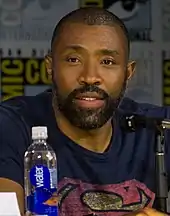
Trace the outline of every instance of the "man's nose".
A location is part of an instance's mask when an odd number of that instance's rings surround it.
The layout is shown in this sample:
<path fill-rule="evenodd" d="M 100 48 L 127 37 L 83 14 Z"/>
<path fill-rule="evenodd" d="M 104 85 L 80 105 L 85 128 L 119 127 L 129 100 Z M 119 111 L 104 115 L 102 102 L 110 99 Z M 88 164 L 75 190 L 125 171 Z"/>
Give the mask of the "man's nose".
<path fill-rule="evenodd" d="M 96 66 L 92 64 L 87 64 L 89 65 L 85 65 L 82 72 L 81 73 L 78 79 L 79 84 L 82 85 L 88 84 L 91 85 L 101 85 L 102 81 L 102 78 L 101 78 L 99 73 L 98 70 L 97 66 Z"/>

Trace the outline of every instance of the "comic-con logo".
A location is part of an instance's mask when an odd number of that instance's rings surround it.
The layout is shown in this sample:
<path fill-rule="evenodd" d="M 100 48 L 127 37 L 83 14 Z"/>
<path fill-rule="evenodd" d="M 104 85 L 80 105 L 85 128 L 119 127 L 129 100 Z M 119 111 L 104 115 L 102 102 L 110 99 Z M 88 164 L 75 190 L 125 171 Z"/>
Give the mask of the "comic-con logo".
<path fill-rule="evenodd" d="M 129 31 L 129 35 L 131 40 L 134 41 L 150 41 L 152 40 L 151 35 L 151 27 L 152 29 L 151 20 L 151 1 L 149 0 L 107 0 L 103 1 L 99 0 L 83 0 L 85 1 L 80 0 L 80 6 L 82 7 L 95 6 L 102 7 L 109 10 L 110 11 L 119 17 L 125 24 Z M 145 14 L 145 16 L 142 15 Z"/>
<path fill-rule="evenodd" d="M 130 39 L 133 41 L 151 41 L 150 31 L 152 30 L 151 19 L 151 0 L 73 0 L 69 1 L 67 0 L 63 0 L 60 2 L 53 0 L 48 1 L 46 0 L 15 0 L 11 1 L 7 0 L 5 1 L 1 1 L 0 6 L 0 20 L 1 28 L 6 27 L 0 33 L 0 38 L 5 40 L 9 38 L 15 40 L 23 40 L 42 41 L 49 41 L 51 38 L 51 34 L 55 25 L 61 18 L 63 16 L 79 7 L 84 7 L 91 6 L 102 7 L 112 12 L 124 21 L 129 31 Z M 18 29 L 11 29 L 12 26 L 18 27 Z"/>
<path fill-rule="evenodd" d="M 151 20 L 151 1 L 147 0 L 113 0 L 115 1 L 110 1 L 109 5 L 109 1 L 105 1 L 105 3 L 104 7 L 108 9 L 108 10 L 112 12 L 124 21 L 125 24 L 128 29 L 129 33 L 129 38 L 130 36 L 131 41 L 152 41 L 151 34 L 151 27 L 152 29 Z M 142 15 L 145 14 L 145 16 Z"/>
<path fill-rule="evenodd" d="M 46 72 L 45 64 L 44 62 L 44 58 L 40 57 L 22 57 L 22 55 L 18 56 L 20 57 L 11 57 L 13 56 L 6 57 L 2 57 L 0 67 L 1 81 L 0 86 L 1 84 L 1 100 L 5 100 L 16 96 L 29 95 L 35 95 L 35 94 L 40 92 L 47 88 L 51 85 L 51 81 Z"/>
<path fill-rule="evenodd" d="M 128 21 L 132 19 L 133 19 L 133 17 L 137 15 L 137 14 L 141 8 L 141 7 L 145 6 L 148 0 L 111 0 L 113 1 L 109 0 L 111 1 L 104 1 L 104 7 L 110 10 L 111 11 L 124 21 Z"/>
<path fill-rule="evenodd" d="M 80 7 L 86 7 L 91 6 L 102 7 L 106 9 L 108 9 L 118 16 L 118 17 L 124 21 L 127 21 L 131 19 L 138 13 L 142 6 L 145 6 L 146 4 L 149 0 L 83 0 L 85 1 L 80 0 Z"/>
<path fill-rule="evenodd" d="M 168 106 L 170 106 L 170 55 L 169 51 L 165 51 L 165 49 L 162 54 L 162 62 L 163 74 L 162 81 L 163 87 L 162 85 L 163 95 L 163 105 Z"/>

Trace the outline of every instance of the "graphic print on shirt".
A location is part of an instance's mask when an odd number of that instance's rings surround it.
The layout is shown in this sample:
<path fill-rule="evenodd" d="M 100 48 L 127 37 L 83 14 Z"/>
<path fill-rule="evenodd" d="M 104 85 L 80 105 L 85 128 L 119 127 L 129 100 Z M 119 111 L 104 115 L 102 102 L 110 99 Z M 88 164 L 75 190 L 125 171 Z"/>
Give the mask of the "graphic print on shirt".
<path fill-rule="evenodd" d="M 120 216 L 126 213 L 137 210 L 143 208 L 147 206 L 152 207 L 154 201 L 155 195 L 152 191 L 147 188 L 144 184 L 139 182 L 140 181 L 133 180 L 122 182 L 124 183 L 105 185 L 94 185 L 77 180 L 69 179 L 70 178 L 65 178 L 60 182 L 59 186 L 58 199 L 58 203 L 60 211 L 60 216 L 83 216 L 91 213 L 95 213 L 102 216 Z"/>

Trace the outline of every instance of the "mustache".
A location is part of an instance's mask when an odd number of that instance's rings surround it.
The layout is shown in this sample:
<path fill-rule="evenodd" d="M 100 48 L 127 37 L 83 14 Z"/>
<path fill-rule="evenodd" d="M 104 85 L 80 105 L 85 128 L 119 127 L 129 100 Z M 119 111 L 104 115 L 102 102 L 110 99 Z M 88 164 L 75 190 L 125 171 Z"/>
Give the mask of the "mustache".
<path fill-rule="evenodd" d="M 88 92 L 89 94 L 89 92 L 94 93 L 96 93 L 100 98 L 105 99 L 109 98 L 108 92 L 107 94 L 104 90 L 103 90 L 98 87 L 99 86 L 93 85 L 88 85 L 90 84 L 86 85 L 85 85 L 80 88 L 74 89 L 68 96 L 68 98 L 72 99 L 76 98 L 79 94 L 84 94 Z"/>

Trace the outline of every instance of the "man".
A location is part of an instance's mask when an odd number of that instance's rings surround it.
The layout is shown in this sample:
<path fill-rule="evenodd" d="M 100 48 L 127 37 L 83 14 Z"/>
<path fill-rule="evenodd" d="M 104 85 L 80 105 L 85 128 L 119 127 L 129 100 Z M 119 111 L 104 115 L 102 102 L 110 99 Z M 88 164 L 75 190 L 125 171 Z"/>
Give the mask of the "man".
<path fill-rule="evenodd" d="M 48 74 L 53 82 L 53 89 L 33 97 L 18 97 L 1 103 L 0 116 L 0 191 L 13 191 L 17 193 L 20 209 L 23 214 L 24 206 L 23 173 L 24 169 L 23 160 L 24 153 L 31 142 L 31 126 L 47 126 L 49 134 L 48 141 L 56 153 L 58 161 L 59 181 L 59 206 L 61 215 L 73 216 L 87 215 L 93 213 L 100 215 L 125 215 L 164 215 L 154 209 L 154 204 L 156 187 L 155 182 L 154 149 L 155 133 L 154 129 L 147 130 L 142 128 L 132 133 L 125 132 L 120 126 L 120 116 L 119 111 L 151 116 L 169 117 L 169 109 L 145 104 L 139 104 L 129 99 L 123 97 L 126 88 L 127 82 L 132 76 L 135 70 L 135 61 L 129 61 L 129 42 L 127 30 L 123 23 L 113 14 L 103 9 L 91 8 L 84 8 L 72 12 L 64 17 L 59 23 L 54 31 L 51 46 L 51 55 L 47 56 L 45 60 Z M 169 153 L 167 149 L 166 161 L 169 174 L 170 172 Z"/>

